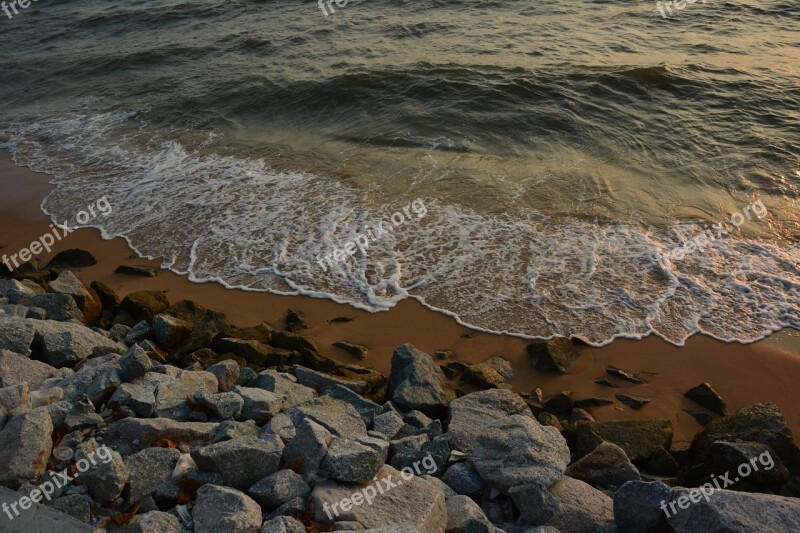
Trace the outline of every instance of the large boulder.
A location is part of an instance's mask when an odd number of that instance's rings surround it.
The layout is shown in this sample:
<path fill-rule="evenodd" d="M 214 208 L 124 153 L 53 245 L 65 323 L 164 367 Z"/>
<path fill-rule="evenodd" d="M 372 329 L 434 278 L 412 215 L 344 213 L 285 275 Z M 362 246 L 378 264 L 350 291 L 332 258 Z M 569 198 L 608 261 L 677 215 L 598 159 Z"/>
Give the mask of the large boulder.
<path fill-rule="evenodd" d="M 276 472 L 279 468 L 284 446 L 278 437 L 266 440 L 254 437 L 244 436 L 206 446 L 192 451 L 192 457 L 200 469 L 221 474 L 225 484 L 241 490 L 246 490 L 261 479 Z"/>
<path fill-rule="evenodd" d="M 182 454 L 178 449 L 172 448 L 155 447 L 145 449 L 129 456 L 125 460 L 126 469 L 130 472 L 129 482 L 129 493 L 128 500 L 134 503 L 147 496 L 152 496 L 156 502 L 168 507 L 176 504 L 178 496 L 178 486 L 173 480 L 173 473 Z"/>
<path fill-rule="evenodd" d="M 47 320 L 21 319 L 11 319 L 11 326 L 21 328 L 26 331 L 32 329 L 35 333 L 35 337 L 32 343 L 33 356 L 54 367 L 59 367 L 74 364 L 89 358 L 93 358 L 108 354 L 121 354 L 125 352 L 126 347 L 80 324 Z M 2 328 L 0 324 L 0 338 L 2 338 Z M 16 351 L 24 355 L 28 352 Z"/>
<path fill-rule="evenodd" d="M 0 350 L 6 350 L 26 356 L 31 355 L 31 347 L 36 336 L 36 321 L 22 319 L 18 317 L 0 317 Z"/>
<path fill-rule="evenodd" d="M 69 401 L 77 401 L 85 395 L 96 405 L 100 405 L 113 394 L 115 390 L 122 382 L 120 367 L 113 361 L 102 362 L 98 359 L 98 364 L 85 365 L 76 372 L 60 380 L 56 385 L 64 390 L 64 398 Z"/>
<path fill-rule="evenodd" d="M 301 476 L 292 470 L 288 469 L 282 469 L 262 479 L 250 487 L 248 494 L 257 502 L 262 506 L 262 509 L 271 511 L 279 507 L 296 498 L 306 499 L 311 491 L 311 487 L 305 482 Z"/>
<path fill-rule="evenodd" d="M 447 499 L 446 504 L 448 521 L 447 522 L 447 533 L 494 533 L 495 529 L 480 507 L 471 498 L 462 495 L 458 495 Z"/>
<path fill-rule="evenodd" d="M 197 498 L 193 508 L 193 518 L 195 531 L 202 532 L 227 533 L 257 533 L 261 527 L 262 521 L 261 507 L 253 500 L 238 490 L 222 486 L 208 484 L 201 487 L 197 492 Z"/>
<path fill-rule="evenodd" d="M 452 401 L 449 408 L 449 420 L 448 431 L 453 434 L 455 448 L 467 454 L 472 448 L 475 440 L 487 425 L 511 415 L 520 415 L 532 417 L 531 411 L 523 399 L 516 393 L 502 389 L 493 389 L 469 394 Z"/>
<path fill-rule="evenodd" d="M 36 389 L 44 381 L 54 376 L 57 370 L 49 365 L 6 350 L 0 350 L 0 388 L 7 387 L 23 383 L 27 383 L 31 389 Z"/>
<path fill-rule="evenodd" d="M 647 533 L 666 530 L 666 517 L 661 507 L 671 500 L 671 489 L 663 483 L 657 482 L 629 481 L 614 493 L 613 499 L 614 517 L 619 530 L 625 533 Z"/>
<path fill-rule="evenodd" d="M 367 431 L 366 425 L 358 412 L 352 405 L 329 396 L 321 396 L 304 402 L 284 411 L 276 418 L 285 416 L 296 428 L 303 419 L 309 419 L 324 427 L 334 436 L 350 438 L 366 435 Z"/>
<path fill-rule="evenodd" d="M 395 350 L 392 358 L 389 385 L 390 393 L 393 401 L 402 408 L 418 410 L 435 417 L 442 417 L 446 412 L 447 408 L 456 396 L 446 377 L 441 369 L 430 356 L 409 344 L 405 344 Z"/>
<path fill-rule="evenodd" d="M 311 496 L 316 520 L 320 522 L 358 522 L 367 530 L 388 527 L 397 527 L 396 531 L 412 531 L 420 533 L 442 533 L 447 527 L 447 513 L 444 494 L 440 488 L 416 476 L 402 477 L 400 472 L 387 465 L 377 472 L 377 481 L 363 484 L 341 483 L 326 481 L 316 485 Z M 380 483 L 380 491 L 376 488 L 376 483 Z"/>
<path fill-rule="evenodd" d="M 250 386 L 260 388 L 278 395 L 282 401 L 283 409 L 293 407 L 317 396 L 316 391 L 312 388 L 306 386 L 293 381 L 294 377 L 287 374 L 282 374 L 274 369 L 267 369 L 257 375 Z"/>
<path fill-rule="evenodd" d="M 367 481 L 372 479 L 384 462 L 385 456 L 375 449 L 353 440 L 342 438 L 338 438 L 333 440 L 328 449 L 327 454 L 321 463 L 320 474 L 328 478 L 346 482 Z"/>
<path fill-rule="evenodd" d="M 0 432 L 0 486 L 16 489 L 24 482 L 37 480 L 44 472 L 52 450 L 52 434 L 54 429 L 52 420 L 46 410 L 39 409 L 19 415 L 11 419 Z"/>
<path fill-rule="evenodd" d="M 627 482 L 641 479 L 639 471 L 630 461 L 622 448 L 610 442 L 603 442 L 594 450 L 567 468 L 566 475 L 585 482 L 595 487 L 605 489 L 614 489 L 622 486 Z"/>
<path fill-rule="evenodd" d="M 14 491 L 0 486 L 0 505 L 7 507 L 12 514 L 13 519 L 6 518 L 8 514 L 4 513 L 0 516 L 1 525 L 3 533 L 34 533 L 58 531 L 58 533 L 92 533 L 93 528 L 64 513 L 50 507 L 30 501 L 26 502 L 27 510 L 19 505 L 12 507 L 12 505 L 20 501 L 21 495 Z"/>
<path fill-rule="evenodd" d="M 570 339 L 562 337 L 552 339 L 528 345 L 528 352 L 534 367 L 543 370 L 547 370 L 565 374 L 570 366 L 580 357 L 580 353 Z"/>
<path fill-rule="evenodd" d="M 103 503 L 112 502 L 120 496 L 129 479 L 130 474 L 120 454 L 104 445 L 101 450 L 93 441 L 80 446 L 76 456 L 79 463 L 83 461 L 89 465 L 87 470 L 81 471 L 79 476 L 75 476 L 74 484 L 79 485 L 85 485 L 89 494 L 96 501 Z"/>
<path fill-rule="evenodd" d="M 594 524 L 608 525 L 614 522 L 613 503 L 611 498 L 602 492 L 581 481 L 566 476 L 550 488 L 550 492 L 560 501 L 560 506 L 554 517 L 548 521 L 547 525 L 554 527 L 560 531 L 579 533 L 593 533 L 597 531 Z"/>
<path fill-rule="evenodd" d="M 244 402 L 240 417 L 241 420 L 253 420 L 258 425 L 263 425 L 279 413 L 283 405 L 283 400 L 276 394 L 259 388 L 234 386 L 232 391 L 242 397 Z"/>
<path fill-rule="evenodd" d="M 637 420 L 598 422 L 579 422 L 575 424 L 575 428 L 577 447 L 577 456 L 582 457 L 593 451 L 601 442 L 611 442 L 622 448 L 631 461 L 635 462 L 648 460 L 659 449 L 669 449 L 673 435 L 673 429 L 670 421 L 665 419 L 656 420 Z"/>
<path fill-rule="evenodd" d="M 475 439 L 469 460 L 487 484 L 506 495 L 512 487 L 537 483 L 548 487 L 560 480 L 570 460 L 570 452 L 565 440 L 555 427 L 541 425 L 530 417 L 519 415 L 512 415 L 486 426 L 481 434 Z"/>
<path fill-rule="evenodd" d="M 153 333 L 158 344 L 167 349 L 171 348 L 188 337 L 194 326 L 186 321 L 167 314 L 159 314 L 154 317 L 152 323 Z"/>
<path fill-rule="evenodd" d="M 298 425 L 294 437 L 289 440 L 283 452 L 283 459 L 285 464 L 298 470 L 307 482 L 316 479 L 319 468 L 326 455 L 333 438 L 330 432 L 324 427 L 309 419 L 303 419 Z"/>
<path fill-rule="evenodd" d="M 153 317 L 166 310 L 169 306 L 169 302 L 165 294 L 160 291 L 137 291 L 127 295 L 120 303 L 121 309 L 127 312 L 137 323 L 142 320 L 149 322 L 153 319 Z"/>
<path fill-rule="evenodd" d="M 54 293 L 64 294 L 73 298 L 83 315 L 85 324 L 94 324 L 100 315 L 102 307 L 99 297 L 94 291 L 88 288 L 70 271 L 62 271 L 57 278 L 49 283 L 48 291 Z"/>
<path fill-rule="evenodd" d="M 129 447 L 135 442 L 142 446 L 152 446 L 158 441 L 164 439 L 185 443 L 189 445 L 196 445 L 204 443 L 211 439 L 218 427 L 219 423 L 181 422 L 163 418 L 125 418 L 109 425 L 107 438 L 116 445 Z"/>

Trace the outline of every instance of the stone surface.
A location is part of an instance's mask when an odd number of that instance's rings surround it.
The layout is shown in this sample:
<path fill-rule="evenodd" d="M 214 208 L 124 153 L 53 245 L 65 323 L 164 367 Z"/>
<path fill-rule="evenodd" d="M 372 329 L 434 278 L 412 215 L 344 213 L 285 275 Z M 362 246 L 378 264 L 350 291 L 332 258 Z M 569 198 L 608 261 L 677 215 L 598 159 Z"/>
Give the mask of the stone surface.
<path fill-rule="evenodd" d="M 283 459 L 285 464 L 298 469 L 306 481 L 315 479 L 320 466 L 333 439 L 331 434 L 326 428 L 310 419 L 304 419 L 298 424 L 295 436 L 288 441 L 283 452 Z"/>
<path fill-rule="evenodd" d="M 614 519 L 612 499 L 602 492 L 581 481 L 566 476 L 560 481 L 550 488 L 551 493 L 560 500 L 560 506 L 555 515 L 547 524 L 561 531 L 568 532 L 590 532 L 595 531 L 595 524 L 612 524 Z"/>
<path fill-rule="evenodd" d="M 268 369 L 258 374 L 249 386 L 260 388 L 274 393 L 281 397 L 283 404 L 283 409 L 293 407 L 317 396 L 317 392 L 312 388 L 300 384 L 290 379 L 295 377 L 288 374 L 283 374 L 273 369 Z"/>
<path fill-rule="evenodd" d="M 129 479 L 129 502 L 136 502 L 148 495 L 153 496 L 156 502 L 161 502 L 168 506 L 174 505 L 177 501 L 178 493 L 178 485 L 172 480 L 172 474 L 182 454 L 178 449 L 153 447 L 129 456 L 125 460 L 125 465 L 130 474 Z"/>
<path fill-rule="evenodd" d="M 669 449 L 672 440 L 673 432 L 671 423 L 665 419 L 657 420 L 637 420 L 602 422 L 578 422 L 575 427 L 577 446 L 577 454 L 580 458 L 591 452 L 602 442 L 611 442 L 621 447 L 631 461 L 647 461 L 658 448 Z"/>
<path fill-rule="evenodd" d="M 722 416 L 727 415 L 727 405 L 709 383 L 703 383 L 694 387 L 685 393 L 684 396 L 712 412 Z"/>
<path fill-rule="evenodd" d="M 72 297 L 80 310 L 87 324 L 92 324 L 99 318 L 101 310 L 101 303 L 97 294 L 83 285 L 83 284 L 72 272 L 65 270 L 60 273 L 56 279 L 49 282 L 48 291 L 54 293 L 64 294 Z"/>
<path fill-rule="evenodd" d="M 358 442 L 344 438 L 335 438 L 328 448 L 327 454 L 321 463 L 319 472 L 322 476 L 340 481 L 351 482 L 371 480 L 383 464 L 384 456 L 374 449 Z"/>
<path fill-rule="evenodd" d="M 642 396 L 622 393 L 617 393 L 616 398 L 621 402 L 631 408 L 635 410 L 639 410 L 647 404 L 653 401 L 653 398 L 649 397 Z"/>
<path fill-rule="evenodd" d="M 405 409 L 415 409 L 435 417 L 442 416 L 455 398 L 455 393 L 441 369 L 429 355 L 408 344 L 404 344 L 395 350 L 392 357 L 389 385 L 390 394 L 394 402 Z"/>
<path fill-rule="evenodd" d="M 446 530 L 447 522 L 447 513 L 444 495 L 441 489 L 415 476 L 407 480 L 402 478 L 400 472 L 387 465 L 381 468 L 377 475 L 378 481 L 383 488 L 388 482 L 390 486 L 371 498 L 371 505 L 362 499 L 361 505 L 353 505 L 350 510 L 343 510 L 340 501 L 353 498 L 355 493 L 371 486 L 377 492 L 373 484 L 342 484 L 331 481 L 322 482 L 315 486 L 311 495 L 316 520 L 322 522 L 356 521 L 363 525 L 367 530 L 391 527 L 398 531 L 425 533 L 440 533 Z M 325 514 L 326 503 L 332 519 Z M 332 504 L 339 504 L 335 510 L 330 510 Z"/>
<path fill-rule="evenodd" d="M 150 323 L 153 317 L 166 310 L 169 306 L 169 301 L 163 292 L 157 291 L 137 291 L 127 295 L 120 303 L 121 309 L 127 312 L 137 322 L 144 320 Z"/>
<path fill-rule="evenodd" d="M 578 479 L 598 488 L 611 489 L 620 487 L 627 482 L 641 479 L 639 471 L 630 461 L 622 448 L 610 442 L 603 442 L 591 452 L 567 468 L 566 475 Z"/>
<path fill-rule="evenodd" d="M 458 495 L 450 498 L 446 500 L 447 518 L 447 533 L 494 533 L 495 529 L 481 509 L 472 499 L 466 496 Z"/>
<path fill-rule="evenodd" d="M 184 442 L 191 445 L 206 442 L 212 437 L 219 424 L 215 423 L 187 422 L 182 422 L 161 418 L 150 419 L 136 418 L 127 418 L 112 423 L 108 429 L 108 439 L 116 441 L 121 444 L 137 441 L 142 445 L 151 446 L 158 440 L 165 439 Z"/>
<path fill-rule="evenodd" d="M 108 528 L 108 533 L 181 533 L 182 529 L 179 519 L 173 515 L 169 513 L 154 510 L 135 516 L 130 523 L 123 526 Z"/>
<path fill-rule="evenodd" d="M 646 533 L 666 529 L 666 517 L 661 507 L 663 502 L 669 502 L 671 497 L 671 489 L 666 485 L 660 482 L 629 481 L 614 493 L 613 500 L 614 515 L 616 523 L 620 531 L 634 533 Z"/>
<path fill-rule="evenodd" d="M 249 488 L 248 493 L 264 510 L 271 511 L 277 508 L 295 498 L 307 498 L 311 491 L 311 487 L 306 483 L 300 475 L 289 469 L 282 469 L 260 480 Z"/>
<path fill-rule="evenodd" d="M 217 379 L 219 392 L 226 392 L 236 385 L 240 375 L 240 367 L 236 361 L 228 359 L 217 363 L 207 368 L 206 371 L 214 375 Z"/>
<path fill-rule="evenodd" d="M 527 349 L 533 365 L 539 369 L 548 370 L 565 374 L 571 365 L 581 356 L 578 350 L 568 338 L 560 337 L 546 341 L 530 344 Z"/>
<path fill-rule="evenodd" d="M 126 352 L 120 360 L 121 375 L 124 382 L 130 382 L 144 375 L 152 369 L 153 365 L 145 350 L 135 343 Z"/>
<path fill-rule="evenodd" d="M 323 394 L 350 404 L 357 410 L 367 426 L 372 426 L 375 414 L 381 413 L 381 406 L 367 399 L 347 388 L 341 385 L 335 385 L 324 389 Z"/>
<path fill-rule="evenodd" d="M 223 420 L 238 418 L 244 406 L 244 401 L 242 397 L 234 392 L 224 392 L 216 394 L 209 394 L 205 391 L 197 391 L 194 396 L 193 401 L 200 406 L 208 410 L 212 418 Z"/>
<path fill-rule="evenodd" d="M 487 426 L 502 418 L 512 415 L 521 415 L 532 417 L 530 409 L 518 394 L 502 389 L 493 389 L 469 394 L 455 400 L 450 404 L 448 429 L 453 435 L 455 448 L 464 452 L 469 452 L 472 448 L 475 440 L 483 430 Z"/>
<path fill-rule="evenodd" d="M 258 481 L 278 470 L 283 451 L 283 444 L 277 436 L 269 441 L 254 437 L 244 436 L 202 447 L 191 452 L 193 459 L 200 469 L 221 474 L 225 484 L 241 490 L 247 490 Z"/>
<path fill-rule="evenodd" d="M 539 484 L 549 486 L 561 479 L 570 459 L 570 452 L 564 439 L 555 428 L 541 425 L 530 417 L 519 415 L 512 415 L 486 426 L 483 431 L 475 440 L 469 460 L 487 484 L 505 494 L 513 487 L 522 485 Z"/>
<path fill-rule="evenodd" d="M 486 361 L 476 364 L 470 365 L 465 373 L 465 377 L 466 381 L 483 387 L 507 387 L 514 373 L 510 362 L 500 357 L 492 357 Z"/>
<path fill-rule="evenodd" d="M 154 336 L 159 345 L 167 349 L 170 349 L 185 339 L 193 331 L 193 325 L 188 322 L 176 317 L 165 314 L 160 314 L 153 317 L 152 326 Z"/>
<path fill-rule="evenodd" d="M 52 435 L 54 427 L 51 418 L 45 410 L 36 410 L 12 418 L 0 432 L 0 485 L 13 489 L 18 488 L 22 482 L 35 480 L 45 471 L 46 463 L 50 456 L 52 448 Z"/>
<path fill-rule="evenodd" d="M 101 362 L 94 365 L 85 365 L 76 372 L 58 381 L 57 386 L 63 389 L 65 399 L 73 402 L 79 400 L 85 395 L 96 405 L 100 405 L 113 394 L 122 381 L 119 366 L 113 362 Z"/>
<path fill-rule="evenodd" d="M 446 471 L 442 477 L 442 481 L 448 485 L 456 494 L 479 497 L 485 488 L 485 484 L 478 473 L 472 466 L 467 463 L 457 463 L 450 466 Z"/>
<path fill-rule="evenodd" d="M 366 435 L 367 430 L 363 420 L 358 412 L 354 407 L 347 403 L 328 396 L 321 396 L 307 401 L 288 409 L 283 412 L 291 421 L 296 428 L 302 419 L 309 419 L 326 428 L 332 435 L 350 438 Z"/>
<path fill-rule="evenodd" d="M 80 324 L 47 320 L 19 319 L 0 319 L 0 344 L 3 337 L 3 323 L 6 322 L 11 328 L 18 329 L 26 335 L 33 330 L 35 337 L 35 345 L 32 338 L 29 347 L 33 344 L 34 356 L 53 367 L 58 367 L 111 353 L 121 354 L 125 352 L 125 346 L 115 342 L 108 338 Z M 22 351 L 6 347 L 23 355 L 29 354 L 27 348 Z"/>
<path fill-rule="evenodd" d="M 89 468 L 80 473 L 72 482 L 76 485 L 83 485 L 87 487 L 89 495 L 97 502 L 106 503 L 114 501 L 122 492 L 129 478 L 130 474 L 119 453 L 105 446 L 100 450 L 95 443 L 89 443 L 80 446 L 76 456 L 77 460 L 83 459 L 89 463 Z"/>
<path fill-rule="evenodd" d="M 19 517 L 12 512 L 13 520 L 8 519 L 6 512 L 0 515 L 0 529 L 5 533 L 49 533 L 55 531 L 59 533 L 92 533 L 93 527 L 82 523 L 68 515 L 46 506 L 33 502 L 31 507 L 26 510 L 17 506 Z M 20 500 L 21 495 L 7 488 L 0 486 L 0 504 L 12 505 Z"/>
<path fill-rule="evenodd" d="M 296 519 L 291 517 L 281 516 L 265 521 L 261 529 L 261 533 L 306 533 L 306 529 L 304 525 Z"/>
<path fill-rule="evenodd" d="M 549 488 L 540 484 L 534 484 L 530 485 L 523 485 L 512 488 L 509 494 L 520 512 L 518 523 L 528 525 L 541 525 L 545 524 L 552 519 L 558 512 L 561 504 L 560 499 L 551 493 Z"/>
<path fill-rule="evenodd" d="M 110 407 L 124 407 L 130 410 L 136 417 L 149 418 L 154 415 L 156 401 L 154 391 L 154 387 L 148 387 L 140 384 L 122 383 L 116 388 L 109 401 Z"/>
<path fill-rule="evenodd" d="M 258 425 L 262 425 L 266 423 L 279 413 L 283 405 L 283 400 L 276 394 L 259 388 L 234 386 L 231 391 L 242 397 L 244 404 L 240 416 L 240 420 L 254 420 Z"/>
<path fill-rule="evenodd" d="M 208 484 L 201 487 L 197 492 L 197 497 L 192 514 L 195 531 L 202 532 L 227 533 L 256 533 L 260 530 L 262 523 L 261 509 L 255 501 L 241 492 L 232 488 Z"/>
<path fill-rule="evenodd" d="M 321 392 L 328 388 L 336 385 L 340 385 L 351 390 L 356 393 L 363 394 L 367 388 L 366 382 L 358 380 L 350 380 L 320 372 L 311 369 L 296 365 L 293 369 L 295 375 L 299 383 L 315 390 Z"/>

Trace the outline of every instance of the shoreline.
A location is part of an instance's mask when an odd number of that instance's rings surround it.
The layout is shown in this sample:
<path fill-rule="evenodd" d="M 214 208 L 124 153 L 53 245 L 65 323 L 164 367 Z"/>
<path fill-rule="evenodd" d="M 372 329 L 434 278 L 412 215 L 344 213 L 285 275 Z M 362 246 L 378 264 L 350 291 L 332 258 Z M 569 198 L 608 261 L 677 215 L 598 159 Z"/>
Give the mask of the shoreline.
<path fill-rule="evenodd" d="M 563 375 L 533 369 L 526 348 L 532 341 L 513 336 L 484 333 L 460 325 L 451 317 L 428 309 L 414 299 L 406 299 L 387 312 L 371 313 L 331 301 L 304 296 L 281 296 L 268 293 L 228 289 L 216 283 L 196 283 L 164 269 L 154 279 L 114 273 L 119 264 L 132 264 L 159 267 L 160 262 L 135 258 L 124 239 L 102 240 L 97 229 L 78 229 L 57 243 L 50 253 L 37 256 L 41 267 L 59 251 L 77 247 L 91 252 L 99 261 L 96 265 L 75 271 L 86 284 L 98 279 L 123 296 L 136 290 L 164 290 L 171 303 L 190 298 L 210 309 L 224 312 L 234 326 L 251 326 L 262 322 L 281 327 L 288 308 L 298 311 L 310 326 L 301 332 L 316 339 L 322 352 L 344 363 L 357 363 L 388 375 L 393 350 L 408 342 L 425 352 L 452 350 L 451 359 L 473 364 L 500 355 L 512 364 L 515 374 L 511 382 L 514 391 L 527 393 L 539 386 L 546 397 L 568 389 L 576 399 L 598 396 L 613 398 L 617 392 L 654 397 L 654 401 L 637 412 L 620 403 L 590 409 L 592 415 L 600 421 L 665 418 L 671 421 L 675 429 L 675 442 L 688 442 L 703 427 L 682 409 L 697 409 L 681 394 L 700 383 L 709 382 L 727 402 L 731 412 L 754 402 L 773 402 L 780 408 L 794 433 L 800 433 L 800 403 L 793 388 L 800 377 L 800 333 L 786 329 L 754 344 L 725 343 L 702 335 L 694 335 L 680 348 L 652 335 L 641 340 L 618 339 L 601 348 L 581 347 L 581 358 Z M 0 244 L 14 253 L 47 231 L 49 220 L 39 207 L 44 196 L 51 190 L 50 177 L 13 164 L 9 152 L 0 151 L 0 182 L 5 193 L 0 205 Z M 593 383 L 611 365 L 648 376 L 646 384 L 610 388 Z M 363 362 L 331 345 L 339 340 L 366 346 L 370 351 Z M 345 316 L 355 318 L 347 323 L 328 323 L 332 319 Z"/>

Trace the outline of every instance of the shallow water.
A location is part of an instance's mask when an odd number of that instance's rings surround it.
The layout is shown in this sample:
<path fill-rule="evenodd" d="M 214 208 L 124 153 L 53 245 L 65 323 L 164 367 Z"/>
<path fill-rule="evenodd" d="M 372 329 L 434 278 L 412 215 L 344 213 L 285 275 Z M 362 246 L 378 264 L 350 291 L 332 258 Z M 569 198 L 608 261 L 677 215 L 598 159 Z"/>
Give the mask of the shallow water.
<path fill-rule="evenodd" d="M 392 1 L 350 2 L 326 18 L 315 3 L 260 1 L 129 2 L 42 0 L 10 20 L 0 19 L 5 52 L 0 57 L 0 125 L 18 162 L 54 174 L 58 187 L 42 205 L 58 222 L 69 221 L 90 200 L 107 195 L 115 213 L 98 221 L 106 235 L 124 235 L 135 249 L 196 280 L 215 280 L 233 287 L 327 297 L 371 310 L 385 309 L 410 296 L 473 327 L 528 336 L 576 335 L 598 345 L 618 336 L 638 337 L 653 332 L 679 344 L 697 330 L 725 340 L 752 341 L 784 326 L 800 327 L 800 221 L 797 215 L 800 179 L 800 8 L 782 1 L 695 3 L 666 21 L 651 2 L 526 1 L 522 2 Z M 382 220 L 394 228 L 326 271 L 316 263 Z M 714 225 L 724 223 L 728 233 L 680 259 L 670 252 Z M 394 227 L 389 219 L 418 198 L 428 211 Z M 759 219 L 752 206 L 759 200 L 766 210 Z"/>

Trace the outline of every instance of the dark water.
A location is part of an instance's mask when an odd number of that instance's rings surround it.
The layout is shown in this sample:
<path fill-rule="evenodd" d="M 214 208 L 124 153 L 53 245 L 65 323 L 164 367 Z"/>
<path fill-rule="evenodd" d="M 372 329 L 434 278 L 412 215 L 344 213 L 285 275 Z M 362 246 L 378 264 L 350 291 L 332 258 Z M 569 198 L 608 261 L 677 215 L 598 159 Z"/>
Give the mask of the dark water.
<path fill-rule="evenodd" d="M 328 297 L 373 310 L 385 309 L 412 296 L 475 327 L 529 336 L 577 335 L 595 343 L 654 332 L 678 344 L 698 330 L 722 339 L 752 341 L 784 326 L 800 327 L 800 223 L 797 212 L 800 184 L 800 6 L 784 1 L 694 3 L 665 21 L 652 1 L 352 1 L 326 18 L 314 2 L 41 0 L 9 21 L 0 12 L 0 125 L 19 163 L 53 173 L 59 186 L 42 207 L 58 221 L 69 220 L 93 198 L 108 195 L 115 214 L 98 222 L 107 235 L 124 235 L 142 255 L 164 258 L 165 265 L 198 280 L 215 280 L 234 287 Z M 427 214 L 407 220 L 327 272 L 316 262 L 416 200 L 424 202 Z M 679 260 L 669 252 L 713 225 L 726 224 L 727 234 Z M 767 210 L 736 227 L 730 218 L 756 202 Z"/>

